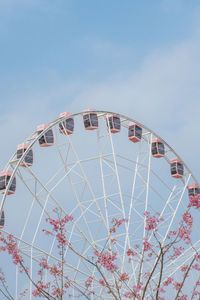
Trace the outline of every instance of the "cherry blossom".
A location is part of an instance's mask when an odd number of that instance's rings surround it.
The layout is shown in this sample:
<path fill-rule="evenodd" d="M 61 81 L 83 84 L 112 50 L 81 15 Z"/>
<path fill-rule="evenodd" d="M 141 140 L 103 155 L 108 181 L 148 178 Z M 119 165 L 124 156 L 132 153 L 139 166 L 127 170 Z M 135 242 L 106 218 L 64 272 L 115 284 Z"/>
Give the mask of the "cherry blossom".
<path fill-rule="evenodd" d="M 129 280 L 129 276 L 128 273 L 124 272 L 126 273 L 122 273 L 119 278 L 119 281 L 124 281 Z"/>
<path fill-rule="evenodd" d="M 148 251 L 151 250 L 151 244 L 147 241 L 146 237 L 143 242 L 144 250 L 144 251 Z"/>
<path fill-rule="evenodd" d="M 196 209 L 200 208 L 200 194 L 197 195 L 193 196 L 190 196 L 189 199 L 189 205 L 187 206 L 191 207 L 191 206 L 196 208 Z"/>
<path fill-rule="evenodd" d="M 104 267 L 109 271 L 112 273 L 119 268 L 118 267 L 118 266 L 113 263 L 117 258 L 117 254 L 116 252 L 112 253 L 113 252 L 109 253 L 108 251 L 99 252 L 96 250 L 95 249 L 94 253 L 97 257 L 98 258 L 97 263 L 98 263 Z"/>
<path fill-rule="evenodd" d="M 93 279 L 93 278 L 91 275 L 85 282 L 85 287 L 88 288 L 92 285 Z"/>
<path fill-rule="evenodd" d="M 173 282 L 173 278 L 172 277 L 168 277 L 167 280 L 166 279 L 163 283 L 164 286 L 168 286 L 169 285 Z"/>

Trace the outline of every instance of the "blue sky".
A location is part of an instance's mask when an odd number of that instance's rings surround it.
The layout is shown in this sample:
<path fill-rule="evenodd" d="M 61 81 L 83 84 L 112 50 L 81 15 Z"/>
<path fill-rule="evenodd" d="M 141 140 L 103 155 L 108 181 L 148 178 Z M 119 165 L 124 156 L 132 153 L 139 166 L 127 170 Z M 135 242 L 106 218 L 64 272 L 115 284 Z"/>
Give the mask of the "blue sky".
<path fill-rule="evenodd" d="M 46 123 L 57 118 L 60 112 L 67 111 L 75 113 L 90 107 L 122 113 L 144 124 L 156 132 L 173 147 L 200 180 L 199 171 L 200 167 L 199 158 L 200 147 L 199 128 L 200 102 L 200 4 L 199 0 L 80 0 L 0 0 L 0 128 L 1 150 L 0 169 L 2 170 L 12 153 L 16 151 L 17 144 L 22 143 L 36 128 L 38 124 Z"/>
<path fill-rule="evenodd" d="M 131 0 L 123 1 L 115 0 L 103 1 L 86 0 L 82 1 L 62 0 L 0 0 L 0 104 L 0 121 L 2 145 L 0 166 L 2 169 L 10 155 L 15 151 L 16 145 L 21 142 L 34 131 L 38 123 L 44 123 L 57 118 L 60 112 L 65 111 L 77 112 L 89 107 L 124 113 L 146 125 L 154 130 L 174 147 L 198 176 L 198 168 L 197 164 L 200 145 L 198 141 L 200 81 L 199 43 L 200 31 L 200 6 L 199 1 L 173 0 Z"/>

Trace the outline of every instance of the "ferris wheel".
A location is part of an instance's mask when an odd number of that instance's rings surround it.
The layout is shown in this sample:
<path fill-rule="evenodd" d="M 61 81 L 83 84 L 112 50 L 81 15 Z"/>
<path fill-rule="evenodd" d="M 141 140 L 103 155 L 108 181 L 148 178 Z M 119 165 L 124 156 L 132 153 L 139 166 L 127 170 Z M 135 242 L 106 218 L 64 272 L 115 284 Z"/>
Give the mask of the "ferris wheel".
<path fill-rule="evenodd" d="M 113 288 L 114 295 L 120 294 L 122 299 L 137 299 L 131 296 L 131 288 L 148 278 L 150 272 L 155 269 L 151 278 L 151 284 L 147 286 L 145 299 L 149 299 L 156 287 L 160 274 L 159 266 L 155 268 L 155 262 L 160 250 L 159 245 L 165 245 L 171 232 L 180 224 L 182 216 L 187 209 L 189 195 L 200 194 L 199 183 L 190 170 L 175 151 L 157 134 L 141 123 L 126 116 L 116 113 L 89 109 L 75 114 L 63 113 L 54 121 L 38 126 L 35 132 L 19 145 L 0 175 L 1 208 L 0 229 L 5 235 L 12 234 L 25 261 L 31 278 L 35 279 L 38 275 L 38 265 L 44 256 L 49 265 L 61 263 L 55 235 L 47 234 L 49 226 L 45 220 L 67 216 L 73 216 L 73 220 L 66 224 L 66 234 L 68 241 L 64 253 L 63 273 L 70 283 L 64 299 L 79 297 L 83 300 L 85 295 L 91 299 L 115 299 L 107 284 Z M 171 277 L 178 281 L 183 266 L 190 263 L 193 256 L 200 248 L 199 211 L 195 210 L 193 214 L 194 222 L 191 237 L 192 243 L 184 243 L 181 254 L 171 259 L 167 259 L 162 270 L 162 282 Z M 14 298 L 18 299 L 21 292 L 26 289 L 26 299 L 33 299 L 34 282 L 27 280 L 26 274 L 21 274 L 17 265 L 10 279 L 14 284 L 15 294 Z M 97 268 L 94 262 L 103 253 L 113 253 L 116 269 L 112 272 L 102 264 Z M 155 233 L 147 234 L 147 219 L 150 214 L 162 221 Z M 154 249 L 146 260 L 142 249 L 146 240 Z M 120 292 L 115 284 L 121 274 L 128 274 L 127 280 L 121 281 Z M 192 276 L 186 286 L 187 290 L 191 288 L 190 281 L 198 280 L 196 270 L 191 270 Z M 168 289 L 164 299 L 174 299 L 174 289 Z M 44 270 L 44 282 L 51 280 L 47 270 Z M 102 277 L 108 281 L 101 285 Z"/>

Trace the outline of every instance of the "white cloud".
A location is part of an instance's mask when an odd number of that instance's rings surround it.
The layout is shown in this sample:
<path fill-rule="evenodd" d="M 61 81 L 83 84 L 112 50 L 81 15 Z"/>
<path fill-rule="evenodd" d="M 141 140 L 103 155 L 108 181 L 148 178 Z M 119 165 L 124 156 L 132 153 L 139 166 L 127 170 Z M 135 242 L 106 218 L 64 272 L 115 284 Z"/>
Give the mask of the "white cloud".
<path fill-rule="evenodd" d="M 32 133 L 38 123 L 44 123 L 57 118 L 61 111 L 79 112 L 87 108 L 94 108 L 122 113 L 137 120 L 149 127 L 156 132 L 173 147 L 191 168 L 198 177 L 198 171 L 199 167 L 197 162 L 200 145 L 198 136 L 200 105 L 200 65 L 199 56 L 200 48 L 199 35 L 196 36 L 169 49 L 161 49 L 150 54 L 143 62 L 139 69 L 133 71 L 128 74 L 116 74 L 107 79 L 103 82 L 92 84 L 85 80 L 68 83 L 65 82 L 58 84 L 58 80 L 39 88 L 35 87 L 25 92 L 27 94 L 16 97 L 16 106 L 14 110 L 2 118 L 0 123 L 1 131 L 1 140 L 6 141 L 1 150 L 2 158 L 1 163 L 5 163 L 11 153 L 15 150 L 17 143 L 21 142 L 27 136 Z"/>
<path fill-rule="evenodd" d="M 8 113 L 0 120 L 1 134 L 1 140 L 6 142 L 2 145 L 1 153 L 2 157 L 1 164 L 5 163 L 11 153 L 15 150 L 17 143 L 22 141 L 27 135 L 31 134 L 38 123 L 47 122 L 57 118 L 59 113 L 63 111 L 79 112 L 87 108 L 94 108 L 122 113 L 146 125 L 156 132 L 172 146 L 192 169 L 198 177 L 198 171 L 199 167 L 197 162 L 200 145 L 198 136 L 199 132 L 200 94 L 200 62 L 199 57 L 200 47 L 199 36 L 199 22 L 195 29 L 195 35 L 191 38 L 170 48 L 164 48 L 155 50 L 146 57 L 141 65 L 136 70 L 129 70 L 129 73 L 118 73 L 113 75 L 98 83 L 89 83 L 89 79 L 85 78 L 75 82 L 62 82 L 59 77 L 42 87 L 33 87 L 27 90 L 25 94 L 16 96 L 16 103 L 15 112 Z M 91 51 L 96 51 L 97 55 L 107 53 L 118 52 L 117 45 L 114 46 L 106 42 L 101 45 L 101 41 L 94 41 Z"/>
<path fill-rule="evenodd" d="M 72 106 L 73 111 L 80 110 L 90 107 L 104 110 L 121 112 L 143 123 L 151 128 L 169 142 L 194 170 L 197 174 L 198 171 L 196 162 L 198 159 L 198 153 L 200 149 L 200 143 L 198 137 L 200 105 L 200 63 L 199 56 L 200 48 L 199 35 L 196 36 L 169 49 L 162 49 L 154 52 L 146 58 L 139 70 L 134 70 L 131 75 L 127 76 L 123 74 L 112 77 L 104 82 L 90 86 L 89 85 L 77 96 Z"/>

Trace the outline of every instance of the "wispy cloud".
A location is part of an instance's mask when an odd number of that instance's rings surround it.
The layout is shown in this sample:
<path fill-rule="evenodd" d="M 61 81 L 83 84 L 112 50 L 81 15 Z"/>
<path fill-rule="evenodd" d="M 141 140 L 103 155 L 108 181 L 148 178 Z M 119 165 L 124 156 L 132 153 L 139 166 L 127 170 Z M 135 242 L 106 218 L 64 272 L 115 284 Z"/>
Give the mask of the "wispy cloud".
<path fill-rule="evenodd" d="M 148 126 L 173 146 L 193 170 L 197 173 L 198 169 L 196 162 L 200 147 L 200 142 L 198 138 L 199 129 L 200 95 L 200 67 L 199 54 L 200 48 L 199 35 L 197 34 L 192 38 L 175 46 L 170 49 L 162 49 L 153 52 L 146 57 L 142 64 L 137 70 L 133 70 L 126 74 L 116 73 L 105 80 L 98 83 L 89 83 L 89 80 L 83 79 L 79 81 L 68 82 L 52 83 L 36 91 L 31 90 L 27 91 L 20 99 L 16 99 L 16 104 L 11 113 L 7 113 L 1 120 L 1 139 L 8 142 L 1 148 L 6 158 L 9 151 L 14 152 L 16 144 L 32 132 L 38 123 L 47 122 L 58 117 L 59 112 L 64 111 L 78 112 L 90 107 L 102 110 L 114 111 L 125 114 Z"/>
<path fill-rule="evenodd" d="M 199 54 L 200 48 L 199 35 L 197 34 L 192 38 L 175 46 L 170 49 L 161 49 L 150 54 L 144 61 L 139 69 L 135 70 L 128 76 L 121 75 L 111 77 L 110 79 L 95 85 L 87 86 L 76 98 L 72 106 L 73 111 L 91 107 L 124 113 L 133 118 L 147 125 L 154 130 L 170 143 L 187 161 L 188 164 L 195 168 L 200 146 L 198 139 L 200 103 L 200 92 L 199 88 L 200 84 L 200 67 Z M 195 158 L 191 159 L 191 150 Z"/>
<path fill-rule="evenodd" d="M 105 80 L 99 80 L 99 82 L 92 80 L 86 76 L 70 82 L 60 78 L 48 82 L 43 87 L 39 86 L 33 86 L 29 89 L 25 90 L 24 94 L 15 96 L 16 103 L 15 107 L 10 113 L 8 112 L 0 119 L 1 135 L 1 140 L 6 141 L 1 150 L 3 159 L 2 164 L 8 157 L 8 152 L 14 152 L 16 144 L 22 140 L 34 130 L 38 123 L 47 122 L 58 117 L 59 112 L 65 111 L 78 112 L 88 107 L 99 109 L 113 111 L 126 114 L 151 128 L 171 144 L 197 174 L 199 168 L 196 163 L 200 147 L 198 136 L 200 104 L 200 63 L 199 59 L 200 45 L 200 38 L 199 23 L 197 21 L 193 37 L 169 47 L 164 47 L 153 51 L 146 56 L 141 64 L 134 69 L 131 65 L 127 72 L 122 72 L 121 64 L 118 71 L 106 76 Z M 125 56 L 127 54 L 131 56 L 130 50 L 111 43 L 111 42 L 95 39 L 93 42 L 88 40 L 92 52 L 101 57 L 102 60 L 107 56 L 111 57 L 115 55 Z"/>

